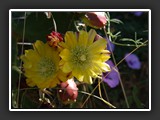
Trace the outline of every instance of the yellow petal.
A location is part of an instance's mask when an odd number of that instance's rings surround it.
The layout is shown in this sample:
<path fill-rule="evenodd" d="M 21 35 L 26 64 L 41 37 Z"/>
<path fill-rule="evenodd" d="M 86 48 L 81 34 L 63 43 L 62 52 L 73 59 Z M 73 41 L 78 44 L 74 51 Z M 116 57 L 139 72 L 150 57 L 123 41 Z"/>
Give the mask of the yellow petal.
<path fill-rule="evenodd" d="M 101 54 L 101 57 L 100 57 L 102 61 L 103 62 L 107 61 L 110 57 L 109 55 L 105 54 Z"/>
<path fill-rule="evenodd" d="M 100 67 L 103 71 L 103 72 L 107 72 L 110 71 L 110 66 L 106 63 L 101 62 L 97 62 Z"/>
<path fill-rule="evenodd" d="M 96 76 L 97 78 L 97 74 L 91 69 L 89 71 L 89 75 L 90 75 L 95 78 Z"/>
<path fill-rule="evenodd" d="M 49 57 L 50 59 L 52 55 L 55 61 L 59 61 L 60 57 L 57 56 L 59 56 L 58 49 L 59 48 L 55 48 L 51 47 L 46 43 L 44 46 L 45 56 Z"/>
<path fill-rule="evenodd" d="M 25 73 L 24 73 L 26 77 L 30 78 L 31 77 L 33 76 L 33 71 L 32 71 L 29 69 L 25 69 Z"/>
<path fill-rule="evenodd" d="M 58 42 L 59 46 L 61 46 L 62 48 L 66 48 L 67 47 L 65 43 L 64 42 L 60 42 L 59 44 Z"/>
<path fill-rule="evenodd" d="M 52 80 L 51 81 L 49 84 L 49 88 L 51 88 L 57 86 L 57 85 L 60 81 L 56 78 Z"/>
<path fill-rule="evenodd" d="M 92 29 L 89 31 L 88 40 L 88 45 L 91 45 L 93 42 L 97 33 L 96 32 L 96 31 Z"/>
<path fill-rule="evenodd" d="M 78 79 L 78 80 L 82 82 L 83 81 L 83 77 L 84 77 L 80 71 L 76 69 L 73 69 L 72 71 L 72 75 Z"/>
<path fill-rule="evenodd" d="M 70 31 L 66 32 L 64 39 L 65 37 L 65 43 L 67 46 L 65 47 L 72 48 L 70 47 L 75 47 L 77 44 L 76 34 L 73 32 Z"/>
<path fill-rule="evenodd" d="M 102 50 L 101 53 L 110 55 L 111 54 L 109 50 Z"/>
<path fill-rule="evenodd" d="M 79 32 L 79 36 L 78 43 L 80 46 L 87 46 L 88 40 L 88 33 L 87 32 L 82 30 L 82 31 Z"/>
<path fill-rule="evenodd" d="M 36 85 L 33 81 L 32 79 L 26 79 L 26 82 L 28 86 L 33 87 Z"/>
<path fill-rule="evenodd" d="M 60 56 L 63 60 L 68 61 L 69 60 L 70 52 L 68 49 L 65 49 L 61 51 Z"/>
<path fill-rule="evenodd" d="M 34 49 L 40 54 L 38 55 L 42 55 L 42 57 L 45 53 L 44 47 L 44 43 L 42 41 L 38 40 L 33 44 Z"/>
<path fill-rule="evenodd" d="M 20 58 L 23 62 L 27 62 L 27 57 L 26 59 L 25 55 L 21 55 Z"/>
<path fill-rule="evenodd" d="M 28 50 L 24 52 L 26 52 L 26 57 L 28 60 L 29 61 L 30 61 L 34 64 L 38 63 L 36 62 L 39 61 L 40 57 L 38 54 L 36 54 L 38 53 L 32 50 Z"/>
<path fill-rule="evenodd" d="M 91 56 L 93 63 L 95 61 L 96 62 L 100 60 L 101 60 L 101 55 L 99 54 L 95 54 Z"/>
<path fill-rule="evenodd" d="M 54 55 L 54 53 L 57 53 L 53 50 L 53 48 L 49 46 L 47 43 L 44 45 L 44 50 L 46 53 L 45 52 L 46 56 L 51 56 Z M 53 52 L 55 52 L 53 53 Z"/>
<path fill-rule="evenodd" d="M 104 50 L 106 47 L 107 41 L 104 39 L 102 38 L 96 41 L 91 45 L 89 47 L 89 51 L 93 53 L 92 54 L 99 52 L 102 50 Z"/>
<path fill-rule="evenodd" d="M 93 82 L 91 76 L 87 75 L 85 75 L 83 81 L 89 84 L 92 84 Z"/>
<path fill-rule="evenodd" d="M 38 88 L 42 89 L 46 88 L 50 87 L 49 86 L 48 82 L 43 83 L 45 82 L 41 83 L 37 83 Z"/>
<path fill-rule="evenodd" d="M 59 79 L 60 80 L 64 82 L 68 80 L 68 79 L 72 77 L 72 74 L 70 73 L 64 73 L 64 72 L 60 70 L 58 73 L 58 75 L 57 75 Z"/>
<path fill-rule="evenodd" d="M 65 61 L 64 60 L 60 60 L 59 65 L 60 67 L 64 65 L 65 63 Z"/>
<path fill-rule="evenodd" d="M 67 61 L 63 66 L 62 70 L 64 73 L 68 73 L 72 71 L 72 69 L 69 63 Z"/>
<path fill-rule="evenodd" d="M 25 62 L 23 65 L 23 66 L 25 69 L 29 69 L 32 68 L 32 63 L 30 62 Z"/>
<path fill-rule="evenodd" d="M 81 82 L 83 82 L 84 78 L 83 74 L 82 76 L 79 75 L 77 79 Z"/>
<path fill-rule="evenodd" d="M 92 71 L 98 75 L 102 74 L 102 71 L 99 65 L 99 64 L 96 63 L 98 62 L 93 62 L 94 66 L 92 66 Z"/>

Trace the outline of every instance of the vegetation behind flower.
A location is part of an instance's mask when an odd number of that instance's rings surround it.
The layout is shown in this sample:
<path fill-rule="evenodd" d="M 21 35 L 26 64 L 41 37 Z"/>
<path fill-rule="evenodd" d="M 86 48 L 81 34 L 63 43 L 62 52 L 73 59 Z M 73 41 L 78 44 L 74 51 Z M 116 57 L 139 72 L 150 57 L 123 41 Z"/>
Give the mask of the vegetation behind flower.
<path fill-rule="evenodd" d="M 43 12 L 36 13 L 34 12 L 30 12 L 23 13 L 13 12 L 12 15 L 12 61 L 12 107 L 15 108 L 72 108 L 107 108 L 105 109 L 114 108 L 149 108 L 149 101 L 148 97 L 149 93 L 148 82 L 148 49 L 147 45 L 148 33 L 148 14 L 144 13 L 140 16 L 136 16 L 130 12 L 126 13 L 116 12 L 101 12 L 101 15 L 97 12 L 76 13 L 74 12 L 49 12 L 48 16 Z M 129 60 L 133 55 L 128 55 L 132 50 L 136 50 L 135 53 L 136 58 Z M 24 35 L 25 37 L 23 40 L 24 23 L 26 27 Z M 24 47 L 24 51 L 20 51 L 22 47 Z M 122 62 L 118 62 L 124 58 L 125 58 Z M 20 62 L 22 58 L 23 63 Z M 23 17 L 25 19 L 19 19 Z M 110 62 L 114 62 L 111 65 Z M 136 67 L 138 63 L 138 68 Z"/>

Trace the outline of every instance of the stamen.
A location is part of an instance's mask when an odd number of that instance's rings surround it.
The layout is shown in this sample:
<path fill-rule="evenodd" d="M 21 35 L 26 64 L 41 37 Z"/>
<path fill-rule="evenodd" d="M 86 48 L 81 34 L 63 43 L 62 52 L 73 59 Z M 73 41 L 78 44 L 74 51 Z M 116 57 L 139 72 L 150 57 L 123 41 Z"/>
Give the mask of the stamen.
<path fill-rule="evenodd" d="M 85 61 L 86 60 L 86 56 L 85 55 L 81 55 L 80 59 L 81 61 Z"/>
<path fill-rule="evenodd" d="M 55 73 L 56 69 L 56 67 L 51 58 L 42 58 L 40 62 L 38 63 L 39 67 L 38 66 L 39 70 L 38 71 L 41 76 L 46 78 L 51 76 Z"/>
<path fill-rule="evenodd" d="M 75 48 L 71 50 L 72 58 L 71 56 L 72 64 L 73 62 L 76 66 L 80 67 L 83 67 L 87 65 L 88 63 L 89 65 L 89 57 L 87 48 L 80 46 L 76 46 Z"/>

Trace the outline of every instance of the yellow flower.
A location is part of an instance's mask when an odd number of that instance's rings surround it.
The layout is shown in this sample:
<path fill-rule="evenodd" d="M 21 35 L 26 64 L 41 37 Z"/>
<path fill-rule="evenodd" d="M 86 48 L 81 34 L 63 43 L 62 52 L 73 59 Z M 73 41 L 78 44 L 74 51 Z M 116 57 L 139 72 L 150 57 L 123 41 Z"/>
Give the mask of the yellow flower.
<path fill-rule="evenodd" d="M 61 81 L 65 81 L 68 79 L 66 78 L 68 74 L 62 72 L 59 68 L 59 60 L 60 62 L 59 52 L 54 48 L 50 47 L 47 43 L 45 44 L 42 42 L 38 40 L 37 40 L 35 44 L 33 45 L 34 49 L 25 50 L 25 54 L 21 56 L 22 61 L 24 62 L 23 67 L 25 72 L 25 76 L 27 77 L 26 81 L 28 85 L 32 87 L 36 85 L 39 89 L 55 87 Z"/>
<path fill-rule="evenodd" d="M 105 39 L 101 38 L 94 42 L 94 39 L 96 35 L 97 34 L 95 30 L 91 30 L 88 32 L 84 31 L 80 31 L 78 35 L 76 33 L 69 31 L 65 34 L 65 41 L 61 43 L 61 47 L 62 46 L 65 48 L 61 51 L 60 56 L 62 59 L 60 62 L 61 68 L 64 73 L 72 72 L 72 75 L 82 82 L 82 81 L 87 83 L 92 84 L 92 77 L 97 78 L 100 74 L 101 76 L 103 71 L 104 72 L 111 70 L 110 69 L 109 65 L 105 63 L 110 57 L 108 54 L 110 52 L 104 48 L 106 48 L 107 41 Z"/>

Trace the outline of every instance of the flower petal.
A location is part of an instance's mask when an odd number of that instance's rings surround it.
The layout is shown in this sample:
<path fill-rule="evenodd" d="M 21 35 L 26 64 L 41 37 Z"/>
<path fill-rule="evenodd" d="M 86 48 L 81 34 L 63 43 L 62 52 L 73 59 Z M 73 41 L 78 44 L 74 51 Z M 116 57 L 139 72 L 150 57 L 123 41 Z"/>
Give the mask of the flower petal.
<path fill-rule="evenodd" d="M 52 79 L 50 83 L 49 84 L 49 88 L 51 88 L 57 85 L 60 81 L 56 78 L 53 80 Z"/>
<path fill-rule="evenodd" d="M 69 63 L 67 61 L 63 66 L 62 70 L 64 73 L 68 73 L 72 71 L 72 69 Z"/>
<path fill-rule="evenodd" d="M 71 78 L 72 76 L 72 74 L 70 73 L 64 73 L 64 72 L 60 70 L 58 73 L 58 77 L 61 81 L 65 81 Z"/>
<path fill-rule="evenodd" d="M 28 79 L 26 79 L 26 82 L 28 86 L 33 87 L 36 85 L 33 81 L 34 80 Z"/>
<path fill-rule="evenodd" d="M 99 66 L 103 71 L 103 72 L 107 72 L 111 70 L 109 65 L 106 63 L 100 62 L 98 61 L 97 63 Z"/>
<path fill-rule="evenodd" d="M 101 54 L 101 57 L 100 57 L 102 61 L 103 62 L 107 61 L 110 57 L 109 55 L 105 54 Z"/>
<path fill-rule="evenodd" d="M 68 31 L 67 33 L 66 31 L 65 38 L 65 44 L 66 44 L 68 48 L 72 48 L 74 46 L 75 47 L 77 43 L 76 34 L 70 31 Z"/>
<path fill-rule="evenodd" d="M 84 77 L 80 71 L 77 70 L 79 69 L 73 69 L 72 74 L 74 76 L 80 81 L 82 82 Z"/>
<path fill-rule="evenodd" d="M 21 58 L 23 62 L 23 67 L 25 72 L 24 74 L 27 78 L 27 84 L 30 86 L 36 86 L 41 89 L 46 88 L 54 87 L 58 84 L 56 83 L 60 83 L 59 77 L 59 75 L 61 79 L 62 77 L 64 81 L 67 80 L 67 74 L 58 74 L 60 70 L 61 70 L 59 65 L 60 63 L 60 58 L 58 49 L 50 47 L 47 43 L 45 45 L 44 43 L 40 41 L 36 41 L 36 42 L 33 47 L 34 47 L 34 49 L 26 50 L 24 55 L 21 56 Z M 69 67 L 65 67 L 67 64 L 64 65 L 65 70 L 68 71 Z M 66 78 L 66 79 L 64 78 L 65 76 Z M 65 63 L 65 61 L 63 62 Z M 66 52 L 65 53 L 66 55 Z"/>
<path fill-rule="evenodd" d="M 93 82 L 91 76 L 87 75 L 85 75 L 83 81 L 89 84 L 92 84 Z"/>
<path fill-rule="evenodd" d="M 88 45 L 91 45 L 93 43 L 94 39 L 95 38 L 97 33 L 96 32 L 96 31 L 92 29 L 89 31 L 88 40 Z"/>
<path fill-rule="evenodd" d="M 78 44 L 81 46 L 87 46 L 88 40 L 88 33 L 85 31 L 80 31 L 79 34 Z"/>
<path fill-rule="evenodd" d="M 34 50 L 35 50 L 40 54 L 38 55 L 44 56 L 45 52 L 44 47 L 44 43 L 42 41 L 38 40 L 33 44 Z"/>
<path fill-rule="evenodd" d="M 88 49 L 90 49 L 88 50 L 92 52 L 92 54 L 94 54 L 103 50 L 106 48 L 107 41 L 104 39 L 102 38 L 96 41 L 91 45 L 90 45 Z"/>
<path fill-rule="evenodd" d="M 65 49 L 61 51 L 60 56 L 63 60 L 68 61 L 69 60 L 70 52 L 68 49 Z"/>

